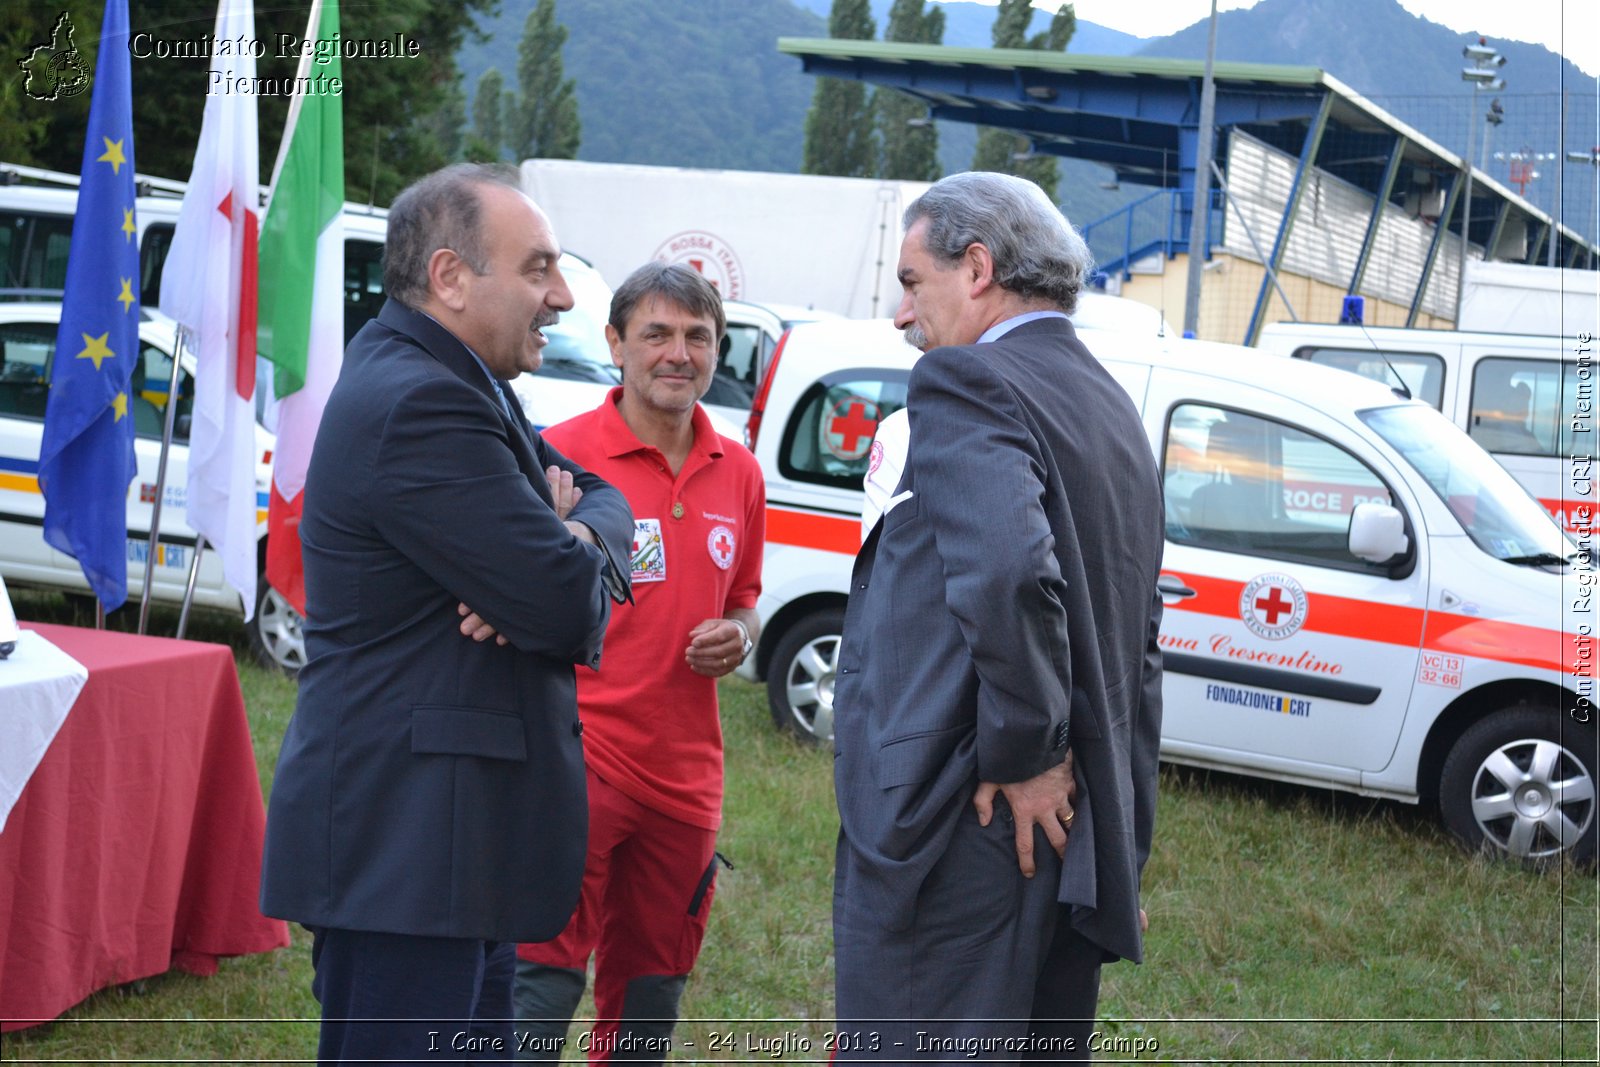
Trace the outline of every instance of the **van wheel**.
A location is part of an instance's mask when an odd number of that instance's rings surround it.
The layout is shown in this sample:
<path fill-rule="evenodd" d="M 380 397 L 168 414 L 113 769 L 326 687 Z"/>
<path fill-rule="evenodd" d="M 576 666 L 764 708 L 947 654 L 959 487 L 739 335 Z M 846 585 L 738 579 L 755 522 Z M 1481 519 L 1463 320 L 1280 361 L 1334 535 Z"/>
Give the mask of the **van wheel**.
<path fill-rule="evenodd" d="M 1566 856 L 1583 865 L 1595 859 L 1597 838 L 1596 736 L 1592 726 L 1564 720 L 1554 708 L 1523 704 L 1496 712 L 1475 724 L 1456 742 L 1444 764 L 1440 782 L 1440 805 L 1446 826 L 1470 851 L 1482 850 L 1532 866 L 1545 865 Z"/>
<path fill-rule="evenodd" d="M 777 645 L 768 675 L 769 706 L 776 727 L 813 743 L 830 743 L 833 739 L 833 691 L 843 623 L 843 610 L 830 608 L 808 615 L 791 627 Z"/>
<path fill-rule="evenodd" d="M 306 664 L 306 653 L 302 617 L 284 596 L 271 586 L 263 575 L 258 577 L 257 602 L 253 618 L 246 626 L 250 649 L 255 659 L 263 666 L 293 676 Z"/>

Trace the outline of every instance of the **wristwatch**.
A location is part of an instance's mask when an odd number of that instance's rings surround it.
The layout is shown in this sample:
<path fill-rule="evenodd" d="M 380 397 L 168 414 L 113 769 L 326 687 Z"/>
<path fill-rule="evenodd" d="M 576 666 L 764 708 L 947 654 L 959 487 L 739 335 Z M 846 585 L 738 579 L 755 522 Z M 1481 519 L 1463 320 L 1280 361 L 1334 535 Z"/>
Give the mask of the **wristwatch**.
<path fill-rule="evenodd" d="M 748 629 L 740 620 L 734 619 L 727 620 L 733 622 L 740 630 L 742 637 L 742 644 L 740 656 L 741 662 L 748 657 L 753 648 L 753 642 L 750 637 Z"/>

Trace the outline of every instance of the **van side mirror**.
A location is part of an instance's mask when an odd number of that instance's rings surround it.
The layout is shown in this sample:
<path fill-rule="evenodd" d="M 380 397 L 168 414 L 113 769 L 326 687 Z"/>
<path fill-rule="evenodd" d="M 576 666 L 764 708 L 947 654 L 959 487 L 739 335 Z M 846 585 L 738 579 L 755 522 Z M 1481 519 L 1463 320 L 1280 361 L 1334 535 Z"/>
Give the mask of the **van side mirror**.
<path fill-rule="evenodd" d="M 1348 536 L 1348 551 L 1356 557 L 1374 563 L 1386 563 L 1406 553 L 1410 547 L 1410 540 L 1405 531 L 1404 519 L 1399 510 L 1389 505 L 1369 502 L 1356 504 L 1351 515 Z"/>

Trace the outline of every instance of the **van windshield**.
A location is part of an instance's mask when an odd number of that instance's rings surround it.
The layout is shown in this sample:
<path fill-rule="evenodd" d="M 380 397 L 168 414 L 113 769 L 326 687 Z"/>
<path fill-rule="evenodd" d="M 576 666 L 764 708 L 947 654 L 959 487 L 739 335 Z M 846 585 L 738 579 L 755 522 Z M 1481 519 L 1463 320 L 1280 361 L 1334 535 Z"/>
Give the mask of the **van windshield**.
<path fill-rule="evenodd" d="M 573 295 L 574 307 L 561 313 L 557 323 L 542 330 L 549 343 L 542 353 L 542 367 L 537 373 L 545 378 L 556 378 L 612 385 L 620 382 L 620 373 L 614 365 L 604 331 L 612 294 L 598 273 L 581 261 L 564 253 L 560 265 Z"/>
<path fill-rule="evenodd" d="M 1431 408 L 1419 403 L 1361 411 L 1359 416 L 1402 455 L 1438 495 L 1476 545 L 1497 559 L 1524 564 L 1554 564 L 1563 561 L 1576 550 L 1542 506 L 1495 460 L 1453 423 Z"/>

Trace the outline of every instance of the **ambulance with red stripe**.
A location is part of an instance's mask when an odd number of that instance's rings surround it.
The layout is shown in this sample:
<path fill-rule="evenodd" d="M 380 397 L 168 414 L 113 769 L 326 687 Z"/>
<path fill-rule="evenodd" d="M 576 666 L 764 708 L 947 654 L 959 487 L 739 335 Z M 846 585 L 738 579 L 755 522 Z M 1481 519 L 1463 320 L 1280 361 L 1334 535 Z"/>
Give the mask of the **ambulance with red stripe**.
<path fill-rule="evenodd" d="M 1270 352 L 1348 370 L 1393 385 L 1403 383 L 1412 394 L 1442 412 L 1499 461 L 1570 532 L 1577 532 L 1576 520 L 1562 499 L 1562 488 L 1570 482 L 1570 459 L 1589 445 L 1578 428 L 1595 412 L 1594 337 L 1590 334 L 1561 336 L 1282 322 L 1265 325 L 1258 346 Z M 1590 471 L 1588 498 L 1594 499 L 1594 479 Z"/>
<path fill-rule="evenodd" d="M 1579 525 L 1569 536 L 1482 447 L 1433 407 L 1363 377 L 1249 349 L 1135 331 L 1080 328 L 1080 337 L 1136 401 L 1163 478 L 1166 514 L 1161 643 L 1167 660 L 1162 755 L 1169 761 L 1438 806 L 1447 826 L 1465 844 L 1529 862 L 1595 857 L 1596 835 L 1593 501 L 1582 486 L 1556 495 Z M 862 484 L 877 424 L 903 405 L 915 353 L 887 321 L 800 324 L 787 334 L 754 406 L 747 433 L 767 478 L 769 508 L 761 644 L 752 672 L 766 680 L 775 723 L 804 737 L 831 738 L 834 670 L 853 554 L 861 541 Z"/>

